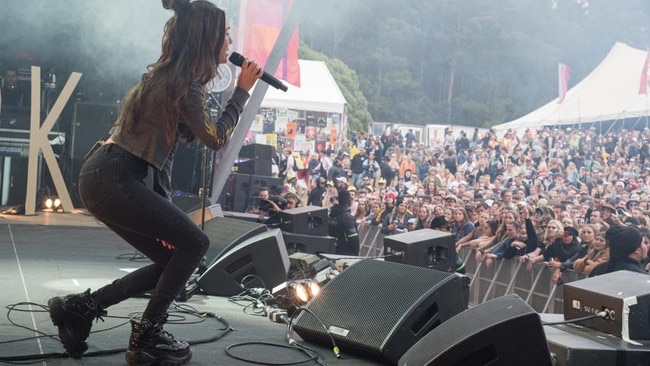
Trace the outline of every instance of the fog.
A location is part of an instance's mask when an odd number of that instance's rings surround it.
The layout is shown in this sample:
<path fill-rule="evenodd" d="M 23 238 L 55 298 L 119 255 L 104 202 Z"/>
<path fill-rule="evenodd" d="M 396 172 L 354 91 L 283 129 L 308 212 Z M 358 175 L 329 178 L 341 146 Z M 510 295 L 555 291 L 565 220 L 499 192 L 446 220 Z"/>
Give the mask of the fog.
<path fill-rule="evenodd" d="M 83 93 L 85 99 L 112 102 L 121 96 L 158 56 L 164 23 L 173 13 L 164 9 L 159 0 L 22 0 L 1 0 L 0 5 L 0 64 L 3 70 L 8 66 L 23 68 L 33 65 L 40 65 L 46 70 L 54 67 L 58 82 L 62 85 L 72 71 L 84 73 L 78 90 Z"/>

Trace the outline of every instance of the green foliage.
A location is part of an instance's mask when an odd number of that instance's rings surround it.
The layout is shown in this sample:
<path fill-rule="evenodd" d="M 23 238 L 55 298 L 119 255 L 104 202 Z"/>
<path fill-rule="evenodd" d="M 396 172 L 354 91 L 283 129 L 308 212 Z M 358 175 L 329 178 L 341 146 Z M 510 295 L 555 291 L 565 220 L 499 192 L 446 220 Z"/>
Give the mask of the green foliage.
<path fill-rule="evenodd" d="M 404 0 L 376 0 L 365 2 L 342 0 L 300 0 L 309 2 L 310 16 L 305 16 L 300 25 L 301 39 L 311 48 L 349 67 L 356 72 L 342 70 L 355 76 L 334 75 L 336 79 L 354 87 L 344 92 L 350 103 L 354 98 L 349 93 L 358 92 L 367 98 L 367 110 L 376 121 L 419 124 L 442 123 L 487 126 L 512 120 L 519 117 L 557 97 L 557 66 L 560 61 L 571 66 L 571 87 L 580 81 L 603 59 L 616 42 L 623 42 L 638 48 L 647 49 L 650 32 L 650 8 L 646 0 L 557 0 L 551 1 L 529 0 L 478 0 L 474 1 L 434 0 L 419 2 Z M 365 110 L 365 102 L 354 106 Z"/>
<path fill-rule="evenodd" d="M 347 114 L 349 127 L 347 131 L 367 131 L 372 121 L 372 117 L 368 111 L 368 103 L 360 89 L 359 84 L 359 80 L 355 71 L 351 69 L 340 60 L 329 58 L 323 54 L 313 51 L 306 44 L 301 44 L 299 58 L 308 60 L 323 61 L 327 65 L 342 93 L 346 101 Z"/>

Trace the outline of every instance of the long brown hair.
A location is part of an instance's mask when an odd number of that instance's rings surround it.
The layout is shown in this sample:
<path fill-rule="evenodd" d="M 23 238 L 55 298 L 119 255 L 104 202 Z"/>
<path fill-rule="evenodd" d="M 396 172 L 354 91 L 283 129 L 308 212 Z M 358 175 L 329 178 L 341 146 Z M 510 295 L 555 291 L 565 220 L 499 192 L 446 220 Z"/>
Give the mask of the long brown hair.
<path fill-rule="evenodd" d="M 126 96 L 123 110 L 118 121 L 130 133 L 137 131 L 137 123 L 145 107 L 152 102 L 156 102 L 165 111 L 163 124 L 166 134 L 166 140 L 170 145 L 174 140 L 176 135 L 181 101 L 186 97 L 191 82 L 196 80 L 204 86 L 216 76 L 220 52 L 226 36 L 226 20 L 224 12 L 208 1 L 200 0 L 189 2 L 189 0 L 163 0 L 163 6 L 168 9 L 173 9 L 175 13 L 166 23 L 162 40 L 162 51 L 158 60 L 149 66 L 141 81 Z M 206 110 L 205 118 L 206 128 L 210 129 L 209 117 Z M 189 140 L 194 138 L 190 135 Z"/>

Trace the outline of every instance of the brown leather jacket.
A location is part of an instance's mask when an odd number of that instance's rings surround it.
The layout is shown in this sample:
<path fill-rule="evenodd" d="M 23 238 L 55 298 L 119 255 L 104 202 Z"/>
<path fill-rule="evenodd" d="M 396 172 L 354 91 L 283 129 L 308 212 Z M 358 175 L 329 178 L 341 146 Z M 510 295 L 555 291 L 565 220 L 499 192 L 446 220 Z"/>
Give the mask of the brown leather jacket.
<path fill-rule="evenodd" d="M 137 124 L 137 133 L 128 133 L 119 122 L 113 129 L 110 140 L 136 156 L 146 161 L 155 168 L 154 173 L 154 190 L 170 199 L 171 187 L 171 174 L 174 155 L 180 140 L 180 132 L 172 143 L 167 142 L 165 131 L 161 123 L 163 114 L 162 101 L 155 100 L 155 96 Z M 214 125 L 216 133 L 208 131 L 204 122 L 205 96 L 202 86 L 194 80 L 191 85 L 186 98 L 182 103 L 179 118 L 179 124 L 184 124 L 194 135 L 198 139 L 210 149 L 217 150 L 223 147 L 237 124 L 241 113 L 250 95 L 244 90 L 239 88 L 235 89 L 222 114 Z"/>

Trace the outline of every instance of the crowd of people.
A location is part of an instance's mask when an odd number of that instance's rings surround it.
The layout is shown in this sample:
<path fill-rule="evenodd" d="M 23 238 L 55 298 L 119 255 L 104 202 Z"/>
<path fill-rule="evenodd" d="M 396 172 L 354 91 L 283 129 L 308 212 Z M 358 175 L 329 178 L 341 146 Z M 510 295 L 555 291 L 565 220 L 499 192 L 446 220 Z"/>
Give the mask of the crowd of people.
<path fill-rule="evenodd" d="M 474 131 L 473 137 L 448 129 L 442 139 L 428 146 L 408 135 L 387 131 L 379 137 L 357 132 L 337 153 L 325 151 L 310 156 L 289 151 L 298 168 L 286 168 L 283 192 L 300 198 L 298 205 L 331 206 L 341 191 L 349 191 L 351 199 L 348 210 L 360 228 L 366 225 L 376 225 L 385 236 L 426 228 L 449 231 L 452 235 L 458 251 L 465 247 L 473 248 L 477 260 L 489 266 L 496 260 L 515 258 L 527 263 L 529 269 L 538 262 L 555 269 L 553 281 L 562 284 L 562 271 L 572 270 L 591 275 L 622 269 L 647 273 L 650 236 L 650 130 L 614 130 L 603 132 L 593 128 L 559 128 L 545 127 L 537 131 L 529 130 L 519 134 L 511 129 L 503 133 Z"/>

